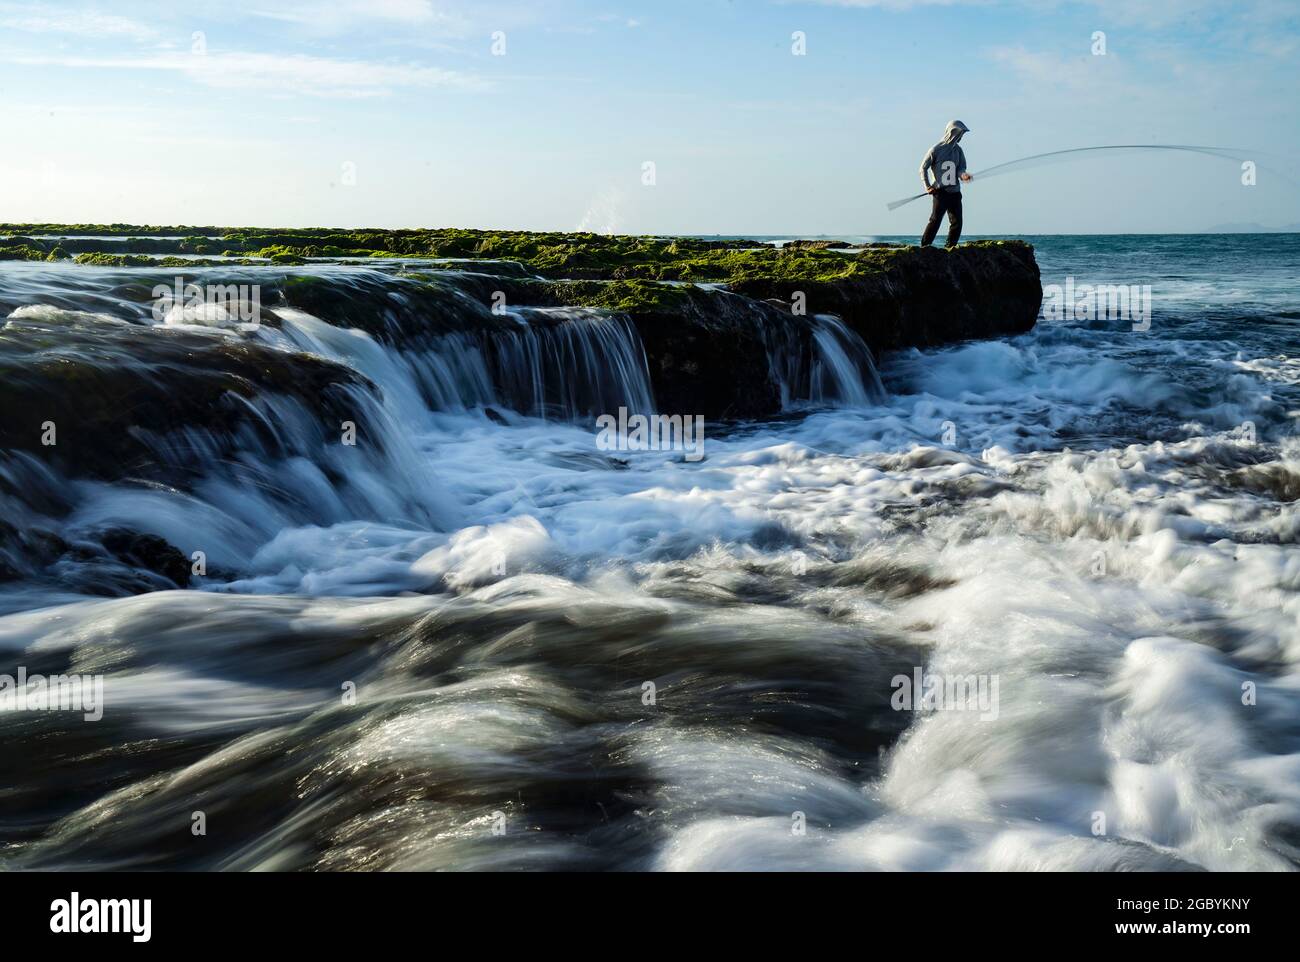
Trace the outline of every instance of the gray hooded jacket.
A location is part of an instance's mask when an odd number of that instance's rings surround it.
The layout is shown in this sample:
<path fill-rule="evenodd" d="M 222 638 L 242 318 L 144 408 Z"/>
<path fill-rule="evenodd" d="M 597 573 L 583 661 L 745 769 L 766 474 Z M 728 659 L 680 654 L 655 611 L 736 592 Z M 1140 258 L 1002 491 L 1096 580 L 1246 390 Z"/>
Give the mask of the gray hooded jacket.
<path fill-rule="evenodd" d="M 934 182 L 944 190 L 954 192 L 960 192 L 960 177 L 967 169 L 966 160 L 959 142 L 963 134 L 969 130 L 965 124 L 955 119 L 946 126 L 942 140 L 928 151 L 922 161 L 920 169 L 921 179 L 928 190 L 931 185 L 930 170 L 934 171 Z"/>

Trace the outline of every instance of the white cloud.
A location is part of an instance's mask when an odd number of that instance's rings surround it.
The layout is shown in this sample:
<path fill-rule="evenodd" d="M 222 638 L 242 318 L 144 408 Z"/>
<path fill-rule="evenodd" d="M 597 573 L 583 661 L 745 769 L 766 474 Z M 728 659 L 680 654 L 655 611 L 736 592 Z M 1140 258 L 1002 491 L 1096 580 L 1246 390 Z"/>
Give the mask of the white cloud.
<path fill-rule="evenodd" d="M 0 27 L 30 33 L 61 34 L 85 37 L 118 37 L 144 42 L 156 39 L 159 34 L 154 28 L 127 18 L 91 10 L 61 10 L 38 4 L 7 4 L 0 4 Z"/>
<path fill-rule="evenodd" d="M 1296 10 L 1295 0 L 1235 0 L 1230 4 L 1215 0 L 1090 0 L 1082 4 L 1068 0 L 782 0 L 787 3 L 798 3 L 851 8 L 873 8 L 899 11 L 932 6 L 997 6 L 1011 10 L 1020 8 L 1046 14 L 1077 13 L 1080 6 L 1090 7 L 1104 24 L 1148 27 L 1154 29 L 1185 27 L 1189 24 L 1203 24 L 1213 17 L 1229 13 L 1237 18 L 1253 19 L 1263 23 L 1275 23 L 1295 18 Z"/>
<path fill-rule="evenodd" d="M 341 5 L 359 8 L 368 16 L 404 22 L 430 22 L 439 16 L 430 0 L 358 0 L 360 1 Z M 328 5 L 336 8 L 340 6 L 337 1 Z"/>
<path fill-rule="evenodd" d="M 476 86 L 478 81 L 466 74 L 413 63 L 385 62 L 334 59 L 303 55 L 281 55 L 265 53 L 210 52 L 206 55 L 167 53 L 128 58 L 25 55 L 3 57 L 9 63 L 71 68 L 175 71 L 196 82 L 219 88 L 255 88 L 273 93 L 290 92 L 314 96 L 354 98 L 388 95 L 396 88 L 465 87 Z"/>
<path fill-rule="evenodd" d="M 469 28 L 465 18 L 427 0 L 332 0 L 325 2 L 310 0 L 297 0 L 250 11 L 255 16 L 293 23 L 316 33 L 331 34 L 354 31 L 368 27 L 389 27 L 396 25 L 442 35 L 463 36 Z"/>
<path fill-rule="evenodd" d="M 1114 55 L 1105 60 L 1084 54 L 1065 57 L 1046 52 L 1028 50 L 1022 45 L 992 48 L 988 53 L 994 61 L 1013 70 L 1027 86 L 1034 89 L 1062 87 L 1080 90 L 1095 89 L 1113 75 L 1102 72 L 1095 68 L 1113 66 L 1117 61 Z"/>

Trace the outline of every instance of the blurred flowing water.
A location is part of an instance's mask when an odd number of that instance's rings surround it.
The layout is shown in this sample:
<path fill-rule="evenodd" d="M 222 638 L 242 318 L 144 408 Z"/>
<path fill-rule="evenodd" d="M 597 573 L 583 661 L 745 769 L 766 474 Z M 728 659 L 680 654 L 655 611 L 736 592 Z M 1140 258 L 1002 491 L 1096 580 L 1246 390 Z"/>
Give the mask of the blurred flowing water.
<path fill-rule="evenodd" d="M 1023 336 L 884 356 L 877 374 L 861 341 L 831 318 L 819 319 L 806 358 L 775 338 L 771 363 L 787 382 L 785 413 L 767 422 L 707 425 L 703 461 L 672 451 L 602 451 L 593 418 L 654 407 L 636 330 L 616 315 L 575 309 L 519 309 L 487 336 L 453 325 L 401 344 L 272 304 L 279 322 L 248 333 L 209 323 L 152 328 L 127 272 L 58 265 L 0 264 L 0 363 L 11 386 L 66 376 L 68 397 L 101 394 L 131 436 L 96 461 L 105 428 L 68 425 L 60 463 L 37 449 L 0 451 L 0 671 L 103 676 L 103 720 L 68 711 L 2 712 L 0 867 L 115 869 L 1290 869 L 1300 861 L 1300 327 L 1300 236 L 1033 237 L 1044 283 L 1151 285 L 1150 330 L 1125 319 L 1048 319 Z M 895 710 L 896 679 L 919 670 L 941 677 L 997 679 L 997 712 Z M 207 565 L 184 591 L 157 558 L 168 546 Z M 370 271 L 324 266 L 306 269 L 340 284 L 389 282 Z M 128 369 L 159 393 L 118 390 Z M 336 423 L 356 423 L 357 445 L 340 445 Z M 316 367 L 276 367 L 309 352 Z"/>

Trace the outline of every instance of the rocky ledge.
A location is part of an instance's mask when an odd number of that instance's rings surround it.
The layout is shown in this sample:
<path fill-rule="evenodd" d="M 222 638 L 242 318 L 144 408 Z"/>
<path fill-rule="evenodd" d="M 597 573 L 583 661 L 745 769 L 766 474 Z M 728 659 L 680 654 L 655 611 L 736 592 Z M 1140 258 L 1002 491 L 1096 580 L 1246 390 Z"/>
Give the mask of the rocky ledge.
<path fill-rule="evenodd" d="M 714 239 L 458 230 L 359 230 L 0 224 L 0 252 L 19 259 L 59 261 L 50 272 L 123 268 L 109 279 L 118 298 L 108 309 L 128 320 L 146 320 L 146 293 L 155 280 L 139 268 L 184 272 L 202 283 L 258 283 L 265 322 L 273 324 L 277 305 L 301 308 L 334 324 L 360 328 L 399 348 L 462 330 L 481 336 L 486 350 L 516 322 L 500 310 L 588 307 L 626 315 L 641 337 L 659 410 L 698 413 L 711 418 L 755 418 L 777 413 L 782 403 L 775 356 L 806 357 L 817 315 L 835 315 L 875 353 L 1022 333 L 1034 327 L 1042 296 L 1032 246 L 1019 241 L 976 241 L 949 250 L 880 243 L 854 249 L 838 242 L 798 241 L 779 246 L 750 239 Z M 373 271 L 330 273 L 329 264 L 370 267 Z M 0 284 L 0 314 L 24 302 L 9 300 Z"/>

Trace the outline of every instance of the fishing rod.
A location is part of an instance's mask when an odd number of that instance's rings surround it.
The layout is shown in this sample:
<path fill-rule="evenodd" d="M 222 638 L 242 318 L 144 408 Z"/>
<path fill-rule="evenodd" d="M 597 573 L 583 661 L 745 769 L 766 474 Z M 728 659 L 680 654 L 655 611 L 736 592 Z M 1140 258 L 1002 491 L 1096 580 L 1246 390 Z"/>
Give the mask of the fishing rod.
<path fill-rule="evenodd" d="M 1201 153 L 1226 159 L 1243 160 L 1244 151 L 1234 148 L 1181 145 L 1136 144 L 1132 145 L 1110 145 L 1067 149 L 1042 153 L 996 165 L 980 173 L 971 175 L 972 180 L 982 180 L 1038 161 L 1050 163 L 1055 159 L 1062 159 L 1069 155 L 1089 152 L 1113 150 L 1143 151 L 1164 150 Z M 887 203 L 888 210 L 892 211 L 916 200 L 929 196 L 929 191 Z"/>

